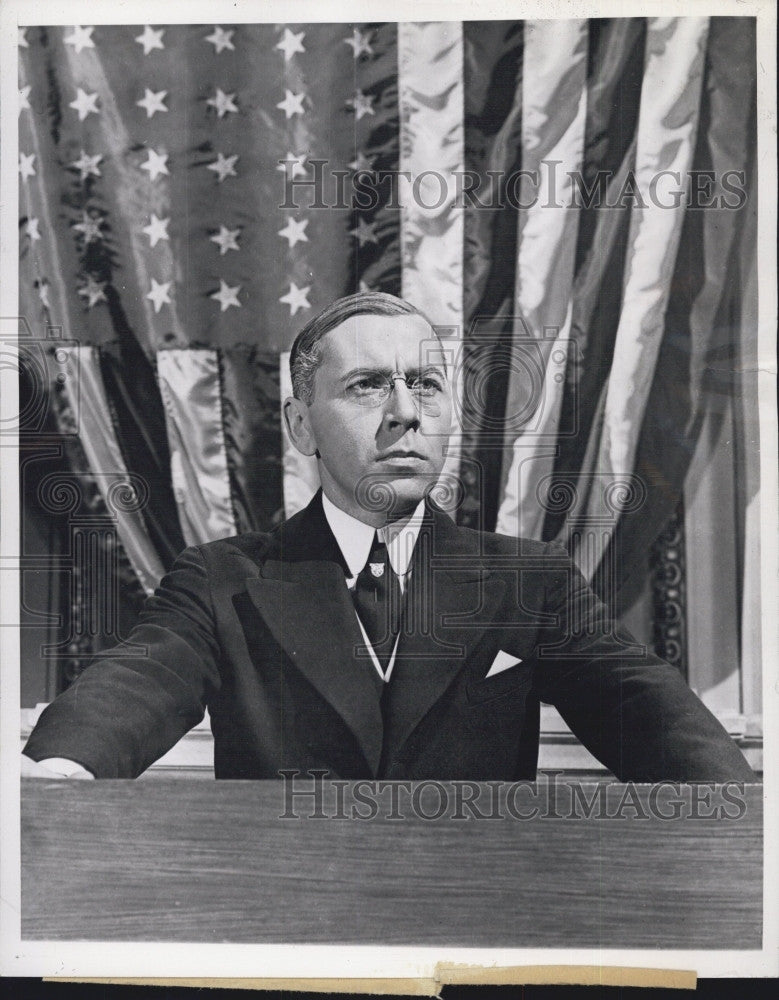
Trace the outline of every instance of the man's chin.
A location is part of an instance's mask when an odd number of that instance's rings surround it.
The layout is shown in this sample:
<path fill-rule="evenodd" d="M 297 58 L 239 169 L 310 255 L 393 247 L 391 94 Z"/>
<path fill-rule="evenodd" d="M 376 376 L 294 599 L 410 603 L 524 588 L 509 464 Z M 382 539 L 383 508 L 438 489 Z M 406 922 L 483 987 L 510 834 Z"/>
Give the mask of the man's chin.
<path fill-rule="evenodd" d="M 405 505 L 412 504 L 416 506 L 424 497 L 426 493 L 435 480 L 431 475 L 405 475 L 394 477 L 388 482 L 397 498 L 397 502 Z"/>
<path fill-rule="evenodd" d="M 391 520 L 408 514 L 418 505 L 436 479 L 435 474 L 414 472 L 407 470 L 393 470 L 392 472 L 366 477 L 359 486 L 357 501 L 359 506 L 372 513 L 384 513 Z"/>

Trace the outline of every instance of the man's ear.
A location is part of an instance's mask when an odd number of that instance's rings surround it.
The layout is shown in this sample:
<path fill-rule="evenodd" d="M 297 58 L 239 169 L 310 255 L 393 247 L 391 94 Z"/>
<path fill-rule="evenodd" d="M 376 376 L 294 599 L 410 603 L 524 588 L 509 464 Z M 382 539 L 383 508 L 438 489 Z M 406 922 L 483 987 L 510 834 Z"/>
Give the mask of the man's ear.
<path fill-rule="evenodd" d="M 308 404 L 294 397 L 286 397 L 283 406 L 284 421 L 291 440 L 297 450 L 302 454 L 310 457 L 317 454 L 317 445 L 310 421 Z"/>

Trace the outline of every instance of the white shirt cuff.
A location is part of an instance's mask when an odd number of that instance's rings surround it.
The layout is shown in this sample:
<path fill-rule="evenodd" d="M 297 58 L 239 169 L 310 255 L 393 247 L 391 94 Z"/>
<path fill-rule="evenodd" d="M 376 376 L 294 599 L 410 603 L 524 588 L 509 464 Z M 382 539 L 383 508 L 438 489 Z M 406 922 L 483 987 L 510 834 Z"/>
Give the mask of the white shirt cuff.
<path fill-rule="evenodd" d="M 39 761 L 39 763 L 55 773 L 66 777 L 70 777 L 79 773 L 87 774 L 91 779 L 95 776 L 81 765 L 71 760 L 63 758 L 49 758 Z"/>

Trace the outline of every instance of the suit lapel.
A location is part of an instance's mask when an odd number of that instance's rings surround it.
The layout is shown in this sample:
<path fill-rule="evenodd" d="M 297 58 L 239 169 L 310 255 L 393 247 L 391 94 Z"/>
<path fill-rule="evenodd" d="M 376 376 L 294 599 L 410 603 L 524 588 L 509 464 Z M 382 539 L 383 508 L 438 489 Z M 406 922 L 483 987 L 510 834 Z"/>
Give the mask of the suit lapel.
<path fill-rule="evenodd" d="M 405 618 L 388 693 L 389 707 L 384 743 L 383 766 L 397 753 L 420 722 L 442 696 L 465 665 L 489 622 L 493 621 L 505 589 L 505 583 L 478 564 L 478 553 L 462 548 L 457 530 L 447 515 L 428 506 L 428 515 L 423 523 L 414 553 L 412 572 L 406 594 Z"/>
<path fill-rule="evenodd" d="M 306 510 L 285 524 L 261 569 L 261 576 L 247 579 L 247 592 L 278 643 L 309 681 L 342 717 L 357 738 L 372 773 L 378 773 L 382 744 L 382 718 L 376 689 L 369 666 L 354 657 L 355 648 L 364 644 L 345 579 L 342 556 L 324 515 L 319 493 Z"/>
<path fill-rule="evenodd" d="M 405 599 L 404 621 L 388 693 L 388 711 L 384 723 L 372 670 L 354 657 L 354 649 L 364 644 L 345 579 L 343 557 L 327 522 L 319 493 L 305 510 L 282 525 L 261 567 L 261 576 L 246 580 L 248 594 L 282 648 L 315 688 L 335 708 L 353 732 L 374 775 L 381 773 L 453 682 L 496 614 L 505 589 L 505 582 L 482 567 L 478 550 L 468 548 L 448 515 L 428 504 L 415 549 Z"/>

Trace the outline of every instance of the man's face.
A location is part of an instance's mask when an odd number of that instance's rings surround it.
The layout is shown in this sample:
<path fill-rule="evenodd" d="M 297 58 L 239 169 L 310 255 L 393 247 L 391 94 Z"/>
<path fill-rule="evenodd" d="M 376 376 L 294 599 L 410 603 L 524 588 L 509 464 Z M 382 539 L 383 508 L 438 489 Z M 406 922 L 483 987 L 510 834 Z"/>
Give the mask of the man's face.
<path fill-rule="evenodd" d="M 428 323 L 419 315 L 378 316 L 362 315 L 351 317 L 325 335 L 319 345 L 321 360 L 314 377 L 314 397 L 304 413 L 311 444 L 320 454 L 320 476 L 324 491 L 335 504 L 363 520 L 375 524 L 411 512 L 442 470 L 451 426 L 451 394 L 439 342 Z M 392 498 L 389 511 L 385 499 Z"/>

